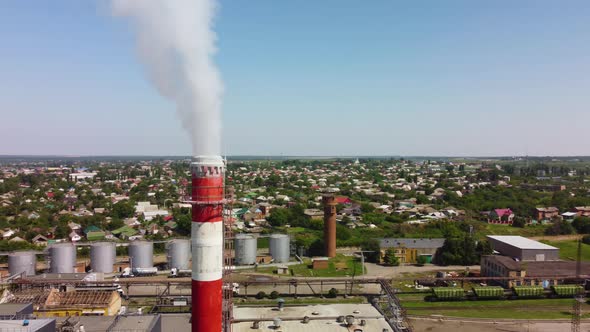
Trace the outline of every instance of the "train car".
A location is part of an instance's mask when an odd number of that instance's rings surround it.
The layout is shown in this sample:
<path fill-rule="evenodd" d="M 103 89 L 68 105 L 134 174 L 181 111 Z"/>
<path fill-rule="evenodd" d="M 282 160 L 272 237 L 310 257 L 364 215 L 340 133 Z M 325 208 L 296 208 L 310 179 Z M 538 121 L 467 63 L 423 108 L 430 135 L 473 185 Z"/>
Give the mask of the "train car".
<path fill-rule="evenodd" d="M 573 297 L 576 295 L 584 293 L 584 287 L 580 285 L 553 285 L 555 286 L 551 286 L 552 294 L 555 297 Z"/>
<path fill-rule="evenodd" d="M 426 297 L 425 300 L 430 301 L 443 301 L 464 300 L 466 297 L 465 291 L 463 288 L 447 287 L 433 287 L 432 290 L 432 294 Z"/>
<path fill-rule="evenodd" d="M 545 289 L 541 286 L 514 286 L 512 289 L 514 293 L 514 296 L 520 299 L 523 298 L 537 298 L 544 297 L 545 295 Z"/>
<path fill-rule="evenodd" d="M 505 289 L 499 286 L 482 286 L 480 287 L 473 287 L 472 290 L 473 296 L 477 299 L 501 299 L 505 297 Z"/>

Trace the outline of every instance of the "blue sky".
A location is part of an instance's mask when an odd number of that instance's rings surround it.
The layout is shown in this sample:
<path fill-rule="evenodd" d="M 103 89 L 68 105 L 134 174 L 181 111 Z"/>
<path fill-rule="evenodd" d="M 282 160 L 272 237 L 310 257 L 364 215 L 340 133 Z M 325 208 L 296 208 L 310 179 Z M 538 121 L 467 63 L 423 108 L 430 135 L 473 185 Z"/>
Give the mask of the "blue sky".
<path fill-rule="evenodd" d="M 223 0 L 216 23 L 219 52 L 216 59 L 224 80 L 223 145 L 225 154 L 288 155 L 525 155 L 590 155 L 590 2 L 586 1 L 386 1 L 325 0 L 321 1 Z M 188 138 L 175 115 L 174 105 L 162 98 L 147 81 L 135 54 L 135 41 L 124 19 L 110 17 L 107 1 L 54 0 L 33 2 L 6 0 L 0 2 L 0 154 L 135 155 L 188 155 L 191 151 Z"/>

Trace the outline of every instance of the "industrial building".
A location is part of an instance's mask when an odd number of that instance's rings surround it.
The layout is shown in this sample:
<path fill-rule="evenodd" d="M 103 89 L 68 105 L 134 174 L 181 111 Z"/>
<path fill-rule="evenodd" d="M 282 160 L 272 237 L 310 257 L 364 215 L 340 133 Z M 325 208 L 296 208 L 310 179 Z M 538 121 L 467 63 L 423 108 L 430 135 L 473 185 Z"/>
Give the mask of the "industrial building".
<path fill-rule="evenodd" d="M 487 237 L 496 255 L 483 255 L 480 262 L 481 270 L 481 275 L 485 277 L 505 277 L 510 279 L 497 281 L 503 285 L 509 287 L 524 285 L 541 285 L 546 286 L 561 284 L 565 278 L 576 277 L 576 262 L 559 260 L 559 249 L 549 245 L 520 236 L 503 236 L 489 235 Z M 582 276 L 590 276 L 590 263 L 582 262 L 580 272 Z M 525 277 L 533 279 L 524 280 Z"/>
<path fill-rule="evenodd" d="M 385 238 L 380 240 L 381 259 L 383 258 L 387 250 L 393 248 L 395 251 L 395 255 L 403 265 L 405 263 L 411 264 L 416 263 L 419 256 L 424 256 L 429 264 L 435 256 L 438 249 L 443 246 L 445 239 L 443 238 L 424 239 L 418 238 L 415 239 L 411 238 Z"/>
<path fill-rule="evenodd" d="M 235 321 L 232 327 L 232 332 L 243 332 L 276 330 L 281 331 L 301 332 L 318 331 L 326 332 L 347 331 L 390 331 L 391 328 L 383 316 L 376 308 L 369 304 L 331 304 L 329 305 L 287 306 L 281 309 L 274 307 L 234 307 L 234 317 Z"/>
<path fill-rule="evenodd" d="M 15 316 L 20 318 L 25 317 L 31 316 L 33 313 L 33 305 L 30 303 L 4 303 L 0 305 L 0 317 L 5 318 L 3 317 L 8 317 Z"/>
<path fill-rule="evenodd" d="M 506 287 L 510 287 L 524 285 L 541 285 L 546 286 L 562 284 L 565 278 L 571 278 L 576 277 L 576 261 L 518 261 L 510 257 L 498 255 L 487 255 L 481 257 L 481 276 L 488 277 L 502 277 L 513 278 L 508 280 L 498 280 L 498 282 Z M 581 276 L 585 278 L 590 277 L 590 263 L 581 262 Z M 533 278 L 537 279 L 524 280 L 525 277 Z"/>
<path fill-rule="evenodd" d="M 504 256 L 510 257 L 522 261 L 553 261 L 559 259 L 559 249 L 555 247 L 536 241 L 520 236 L 504 236 L 488 235 L 487 238 L 491 245 L 493 250 Z"/>
<path fill-rule="evenodd" d="M 43 319 L 21 320 L 10 320 L 0 320 L 0 331 L 15 332 L 54 332 L 56 331 L 56 321 L 53 319 Z"/>
<path fill-rule="evenodd" d="M 131 314 L 129 315 L 122 315 L 114 317 L 106 317 L 86 316 L 63 318 L 62 317 L 56 318 L 57 322 L 57 332 L 63 332 L 103 331 L 108 332 L 150 332 L 173 331 L 185 331 L 185 329 L 163 329 L 162 324 L 162 315 L 151 315 Z"/>
<path fill-rule="evenodd" d="M 20 304 L 32 304 L 35 316 L 40 317 L 55 317 L 78 316 L 88 315 L 103 316 L 112 316 L 117 314 L 121 308 L 121 298 L 118 292 L 114 291 L 104 291 L 82 292 L 76 291 L 60 292 L 56 289 L 45 290 L 39 289 L 32 289 L 25 291 L 12 293 L 12 292 L 5 291 L 2 297 L 3 303 Z"/>

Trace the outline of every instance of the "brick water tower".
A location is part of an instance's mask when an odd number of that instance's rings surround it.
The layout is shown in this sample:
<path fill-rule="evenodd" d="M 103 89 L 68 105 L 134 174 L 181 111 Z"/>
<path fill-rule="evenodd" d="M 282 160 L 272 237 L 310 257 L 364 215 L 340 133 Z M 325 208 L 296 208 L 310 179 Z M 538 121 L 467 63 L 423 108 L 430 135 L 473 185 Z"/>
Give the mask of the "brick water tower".
<path fill-rule="evenodd" d="M 322 198 L 324 209 L 324 240 L 325 250 L 324 254 L 328 257 L 336 257 L 336 219 L 337 211 L 336 207 L 337 203 L 333 194 L 324 194 Z"/>

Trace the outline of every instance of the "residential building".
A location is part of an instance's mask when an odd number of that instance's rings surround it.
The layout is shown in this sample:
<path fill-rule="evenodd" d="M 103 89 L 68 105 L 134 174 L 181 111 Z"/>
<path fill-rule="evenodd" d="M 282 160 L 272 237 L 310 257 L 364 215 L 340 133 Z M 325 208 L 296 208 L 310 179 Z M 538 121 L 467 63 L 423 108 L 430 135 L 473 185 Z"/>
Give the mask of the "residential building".
<path fill-rule="evenodd" d="M 515 216 L 511 209 L 507 208 L 503 209 L 495 209 L 489 212 L 488 217 L 488 223 L 497 224 L 512 224 L 513 220 Z"/>
<path fill-rule="evenodd" d="M 537 221 L 550 220 L 551 220 L 556 217 L 559 217 L 559 209 L 555 207 L 550 207 L 544 208 L 546 207 L 539 207 L 541 208 L 536 208 L 534 211 L 534 217 Z"/>
<path fill-rule="evenodd" d="M 576 207 L 574 208 L 574 212 L 576 212 L 577 216 L 582 217 L 590 217 L 590 206 L 584 206 L 582 207 Z"/>

